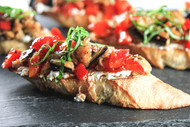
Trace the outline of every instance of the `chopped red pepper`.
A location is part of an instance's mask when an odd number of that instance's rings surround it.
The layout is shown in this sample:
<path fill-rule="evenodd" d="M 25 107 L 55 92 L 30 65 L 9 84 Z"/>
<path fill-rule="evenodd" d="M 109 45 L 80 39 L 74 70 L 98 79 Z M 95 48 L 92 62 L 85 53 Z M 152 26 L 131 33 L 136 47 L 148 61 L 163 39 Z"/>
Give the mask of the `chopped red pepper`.
<path fill-rule="evenodd" d="M 111 35 L 112 28 L 110 27 L 107 21 L 101 21 L 94 24 L 94 25 L 89 27 L 89 29 L 93 31 L 98 37 L 106 37 L 110 35 Z"/>
<path fill-rule="evenodd" d="M 79 64 L 75 69 L 74 72 L 79 80 L 82 80 L 87 73 L 88 72 L 84 66 L 83 64 Z"/>
<path fill-rule="evenodd" d="M 30 78 L 35 77 L 39 74 L 40 70 L 41 64 L 33 66 L 33 65 L 30 64 L 33 63 L 31 64 L 35 64 L 39 62 L 40 60 L 40 56 L 39 55 L 35 55 L 33 59 L 32 58 L 31 63 L 30 63 L 30 59 L 29 62 L 29 76 Z"/>
<path fill-rule="evenodd" d="M 132 42 L 132 38 L 128 32 L 126 31 L 120 31 L 118 35 L 118 44 L 125 45 L 130 44 Z"/>
<path fill-rule="evenodd" d="M 52 35 L 57 36 L 61 39 L 59 40 L 63 40 L 64 42 L 65 38 L 66 37 L 64 37 L 59 29 L 55 27 L 54 26 L 51 30 Z"/>
<path fill-rule="evenodd" d="M 9 53 L 7 57 L 5 59 L 2 65 L 2 68 L 7 68 L 12 67 L 12 62 L 16 60 L 17 59 L 19 59 L 22 51 L 18 50 L 12 48 Z"/>
<path fill-rule="evenodd" d="M 116 0 L 115 6 L 117 14 L 122 14 L 123 12 L 130 11 L 132 7 L 128 1 L 126 0 Z"/>
<path fill-rule="evenodd" d="M 66 16 L 72 16 L 72 11 L 75 7 L 76 8 L 75 4 L 70 2 L 67 2 L 63 4 L 62 7 L 62 13 Z"/>
<path fill-rule="evenodd" d="M 96 15 L 99 11 L 99 5 L 95 3 L 90 3 L 92 4 L 88 4 L 86 7 L 86 14 L 91 15 Z"/>
<path fill-rule="evenodd" d="M 0 29 L 5 30 L 10 30 L 11 28 L 11 21 L 5 20 L 1 20 L 0 18 Z"/>

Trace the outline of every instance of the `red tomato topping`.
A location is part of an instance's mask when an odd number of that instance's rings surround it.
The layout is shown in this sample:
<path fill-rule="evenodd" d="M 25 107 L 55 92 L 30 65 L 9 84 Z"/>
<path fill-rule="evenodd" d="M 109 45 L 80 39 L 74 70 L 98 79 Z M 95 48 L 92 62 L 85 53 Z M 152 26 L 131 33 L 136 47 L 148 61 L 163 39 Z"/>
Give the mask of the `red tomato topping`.
<path fill-rule="evenodd" d="M 62 13 L 66 16 L 72 16 L 72 10 L 77 7 L 74 5 L 76 4 L 69 2 L 65 3 L 62 5 Z"/>
<path fill-rule="evenodd" d="M 2 68 L 7 68 L 12 67 L 12 62 L 16 60 L 17 59 L 19 59 L 22 51 L 18 50 L 12 48 L 9 53 L 7 57 L 5 59 L 2 65 Z"/>
<path fill-rule="evenodd" d="M 5 30 L 10 30 L 11 28 L 11 21 L 3 20 L 0 19 L 0 29 Z"/>
<path fill-rule="evenodd" d="M 61 39 L 59 40 L 63 40 L 64 42 L 65 38 L 66 37 L 64 37 L 59 29 L 55 27 L 54 26 L 51 30 L 52 35 L 57 36 Z"/>
<path fill-rule="evenodd" d="M 127 11 L 130 11 L 132 7 L 128 1 L 126 0 L 116 0 L 115 6 L 117 14 L 120 14 Z"/>
<path fill-rule="evenodd" d="M 169 27 L 173 26 L 171 25 L 173 24 L 169 21 L 168 21 L 164 24 L 167 25 Z"/>
<path fill-rule="evenodd" d="M 98 37 L 106 37 L 110 35 L 111 35 L 112 28 L 110 27 L 107 21 L 101 21 L 94 24 L 94 25 L 89 27 L 89 29 L 93 31 Z"/>
<path fill-rule="evenodd" d="M 29 76 L 30 78 L 35 77 L 39 74 L 40 70 L 41 64 L 33 66 L 33 65 L 30 64 L 33 63 L 31 64 L 35 64 L 39 62 L 40 60 L 40 56 L 39 55 L 35 55 L 33 59 L 32 58 L 31 63 L 30 63 L 30 59 L 29 62 Z"/>
<path fill-rule="evenodd" d="M 132 38 L 128 32 L 126 31 L 121 31 L 120 33 L 119 31 L 118 38 L 118 44 L 125 45 L 130 44 L 132 42 Z"/>
<path fill-rule="evenodd" d="M 189 30 L 190 28 L 190 19 L 186 19 L 184 25 L 183 23 L 183 27 L 186 29 L 184 30 Z"/>
<path fill-rule="evenodd" d="M 34 40 L 32 44 L 32 46 L 36 51 L 40 51 L 38 50 L 40 49 L 42 45 L 46 44 L 50 46 L 51 48 L 53 45 L 53 44 L 61 40 L 60 39 L 58 36 L 47 36 L 45 37 L 40 37 Z M 59 50 L 59 46 L 62 44 L 60 42 L 59 45 L 58 43 L 54 49 L 54 51 L 58 51 Z M 49 49 L 44 48 L 41 52 L 42 54 L 46 54 L 48 50 Z"/>
<path fill-rule="evenodd" d="M 82 80 L 85 75 L 86 75 L 88 71 L 86 69 L 83 64 L 79 64 L 75 69 L 74 72 L 78 79 L 81 80 Z"/>
<path fill-rule="evenodd" d="M 129 70 L 133 71 L 144 72 L 144 69 L 143 68 L 137 61 L 131 60 L 128 58 L 132 55 L 129 54 L 129 50 L 124 50 L 124 49 L 122 50 L 117 50 L 111 53 L 109 57 L 110 58 L 106 58 L 103 60 L 103 64 L 105 68 L 104 71 L 113 72 L 119 72 L 125 70 Z"/>
<path fill-rule="evenodd" d="M 91 15 L 96 15 L 99 11 L 99 5 L 94 3 L 90 3 L 92 4 L 88 4 L 86 7 L 86 14 Z"/>
<path fill-rule="evenodd" d="M 190 49 L 190 41 L 187 41 L 185 45 L 185 48 Z"/>
<path fill-rule="evenodd" d="M 104 63 L 105 71 L 112 72 L 117 72 L 123 70 L 122 68 L 122 64 L 123 65 L 125 60 L 129 57 L 130 57 L 129 50 L 127 49 L 128 50 L 121 49 L 123 50 L 116 50 L 110 54 L 109 58 L 105 58 L 103 62 Z"/>
<path fill-rule="evenodd" d="M 116 25 L 115 29 L 115 33 L 118 34 L 121 32 L 119 31 L 124 31 L 129 28 L 132 24 L 131 19 L 130 21 L 130 16 L 127 14 L 124 20 L 120 23 Z"/>
<path fill-rule="evenodd" d="M 115 9 L 114 5 L 107 5 L 106 7 L 105 5 L 104 12 L 104 20 L 108 20 L 113 18 L 113 16 L 115 13 Z"/>

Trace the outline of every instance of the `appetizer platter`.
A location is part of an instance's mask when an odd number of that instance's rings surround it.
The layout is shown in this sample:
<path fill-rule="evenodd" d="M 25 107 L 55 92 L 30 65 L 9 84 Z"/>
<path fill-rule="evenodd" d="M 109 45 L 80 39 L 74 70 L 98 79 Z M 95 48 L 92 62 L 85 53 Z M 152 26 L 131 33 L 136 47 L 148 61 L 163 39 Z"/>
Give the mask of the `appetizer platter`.
<path fill-rule="evenodd" d="M 175 14 L 180 19 L 182 23 L 167 17 L 160 17 L 160 21 L 167 19 L 170 23 L 164 21 L 164 25 L 161 23 L 151 24 L 145 28 L 142 24 L 143 20 L 139 20 L 141 16 L 147 20 L 152 22 L 147 15 L 156 16 L 151 11 L 133 12 L 134 15 L 129 15 L 128 9 L 124 14 L 125 20 L 129 21 L 125 29 L 121 27 L 126 25 L 121 22 L 118 26 L 110 28 L 111 20 L 105 20 L 95 23 L 89 27 L 93 32 L 90 37 L 103 43 L 99 44 L 90 41 L 89 34 L 85 29 L 81 27 L 61 28 L 65 38 L 55 26 L 55 22 L 46 17 L 36 16 L 37 20 L 43 25 L 42 29 L 48 28 L 48 34 L 37 36 L 31 40 L 30 44 L 24 49 L 20 49 L 12 48 L 6 58 L 4 54 L 0 56 L 0 62 L 2 65 L 0 76 L 1 81 L 0 89 L 3 89 L 0 95 L 0 126 L 18 126 L 22 125 L 35 126 L 93 126 L 99 126 L 103 125 L 112 126 L 169 126 L 178 125 L 185 126 L 189 124 L 190 87 L 189 86 L 190 81 L 188 77 L 190 70 L 182 70 L 188 68 L 188 58 L 182 62 L 187 61 L 183 67 L 179 64 L 175 66 L 165 63 L 159 66 L 153 63 L 148 59 L 153 65 L 163 68 L 165 64 L 184 71 L 175 70 L 167 67 L 162 70 L 154 67 L 152 68 L 146 59 L 136 54 L 133 48 L 127 49 L 126 45 L 114 45 L 118 38 L 119 33 L 124 32 L 126 37 L 129 31 L 136 32 L 135 37 L 138 45 L 139 41 L 144 44 L 151 42 L 153 37 L 152 32 L 149 26 L 152 26 L 155 31 L 157 27 L 164 29 L 162 32 L 168 32 L 169 27 L 174 34 L 168 33 L 168 37 L 162 46 L 167 46 L 171 44 L 179 44 L 188 55 L 188 42 L 187 41 L 189 29 L 189 21 L 183 19 L 183 17 L 179 17 L 179 13 L 172 11 L 166 11 L 170 14 Z M 178 27 L 173 30 L 172 23 L 185 26 L 181 34 L 176 35 Z M 158 31 L 155 40 L 163 39 L 165 36 Z M 117 37 L 109 38 L 112 33 L 114 28 L 114 32 L 118 32 Z M 97 4 L 99 9 L 111 1 Z M 165 5 L 154 12 L 161 11 L 162 14 L 165 10 Z M 174 37 L 179 37 L 183 43 L 176 41 Z M 117 47 L 115 48 L 104 44 L 110 44 Z M 94 34 L 100 34 L 100 38 Z M 146 29 L 150 30 L 147 35 Z M 61 3 L 59 7 L 64 8 Z M 135 55 L 131 55 L 132 50 Z M 99 23 L 102 25 L 94 26 Z M 66 3 L 67 7 L 71 5 Z M 118 14 L 118 11 L 112 14 Z M 11 21 L 12 24 L 17 21 Z M 127 43 L 132 40 L 128 39 Z M 121 47 L 125 49 L 117 49 Z M 4 20 L 10 20 L 9 18 Z"/>
<path fill-rule="evenodd" d="M 37 90 L 28 82 L 13 73 L 1 68 L 1 83 L 0 88 L 4 89 L 1 93 L 1 102 L 0 107 L 1 107 L 0 122 L 1 125 L 50 125 L 60 125 L 71 126 L 78 125 L 82 126 L 115 125 L 140 125 L 165 125 L 178 124 L 185 125 L 189 120 L 189 107 L 172 110 L 131 110 L 127 108 L 119 108 L 105 104 L 99 105 L 87 102 L 83 103 L 78 103 L 74 102 L 72 98 L 55 93 L 51 91 L 49 92 L 42 93 Z M 165 70 L 160 70 L 154 67 L 152 73 L 156 76 L 162 80 L 183 91 L 190 94 L 189 89 L 189 78 L 186 77 L 190 74 L 188 70 L 182 71 L 178 71 L 168 68 L 163 69 Z M 47 17 L 43 18 L 38 16 L 38 20 L 44 24 L 48 29 L 52 29 L 56 23 L 48 19 Z M 1 64 L 3 61 L 5 56 L 1 56 Z M 64 29 L 63 33 L 67 33 L 67 29 Z M 109 118 L 106 116 L 110 116 Z"/>

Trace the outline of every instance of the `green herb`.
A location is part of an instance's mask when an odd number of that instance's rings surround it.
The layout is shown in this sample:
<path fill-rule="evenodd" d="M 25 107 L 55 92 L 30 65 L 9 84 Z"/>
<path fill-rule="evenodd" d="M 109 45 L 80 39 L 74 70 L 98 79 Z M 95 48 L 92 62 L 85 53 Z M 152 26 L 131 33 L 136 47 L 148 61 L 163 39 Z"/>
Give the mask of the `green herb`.
<path fill-rule="evenodd" d="M 43 70 L 42 74 L 44 81 L 46 81 L 45 74 L 46 72 L 50 70 L 50 68 Z"/>
<path fill-rule="evenodd" d="M 132 22 L 136 28 L 144 33 L 143 38 L 144 36 L 144 40 L 143 43 L 146 44 L 154 37 L 161 33 L 159 32 L 166 31 L 168 33 L 171 38 L 171 39 L 182 40 L 184 39 L 184 37 L 180 37 L 175 35 L 167 25 L 165 25 L 165 22 L 168 21 L 172 23 L 172 26 L 175 26 L 177 30 L 179 30 L 182 35 L 183 35 L 182 24 L 181 25 L 177 19 L 176 19 L 172 13 L 167 7 L 168 6 L 162 6 L 156 10 L 146 11 L 142 9 L 141 9 L 135 13 L 133 13 L 130 17 Z M 150 25 L 144 25 L 140 24 L 133 19 L 133 15 L 142 16 L 146 19 L 147 18 L 148 18 L 155 22 L 154 23 Z M 159 20 L 155 17 L 164 17 L 164 20 Z M 171 20 L 174 19 L 176 20 Z"/>
<path fill-rule="evenodd" d="M 21 9 L 13 8 L 6 6 L 0 6 L 0 12 L 5 14 L 8 15 L 9 18 L 12 19 L 21 19 L 25 17 L 25 16 L 32 15 L 36 15 L 35 11 L 27 11 L 25 12 Z"/>
<path fill-rule="evenodd" d="M 82 40 L 86 37 L 90 36 L 89 35 L 89 33 L 82 27 L 75 27 L 77 28 L 71 27 L 68 32 L 67 39 L 63 42 L 64 41 L 60 41 L 56 42 L 51 48 L 50 46 L 46 44 L 42 45 L 39 51 L 34 55 L 32 57 L 30 60 L 30 64 L 33 66 L 39 65 L 40 64 L 45 61 L 50 53 L 56 53 L 54 52 L 54 48 L 55 48 L 57 44 L 62 43 L 67 43 L 67 45 L 65 49 L 60 53 L 58 53 L 62 55 L 61 58 L 61 66 L 59 70 L 59 74 L 57 78 L 56 76 L 56 81 L 60 80 L 62 78 L 64 70 L 64 67 L 65 61 L 70 61 L 72 60 L 71 55 L 72 52 L 76 50 L 79 46 L 83 46 Z M 32 60 L 35 56 L 40 54 L 40 52 L 44 49 L 48 49 L 48 50 L 44 57 L 37 63 L 36 64 L 32 63 Z M 75 47 L 72 49 L 71 45 L 72 41 L 75 41 L 76 43 Z"/>

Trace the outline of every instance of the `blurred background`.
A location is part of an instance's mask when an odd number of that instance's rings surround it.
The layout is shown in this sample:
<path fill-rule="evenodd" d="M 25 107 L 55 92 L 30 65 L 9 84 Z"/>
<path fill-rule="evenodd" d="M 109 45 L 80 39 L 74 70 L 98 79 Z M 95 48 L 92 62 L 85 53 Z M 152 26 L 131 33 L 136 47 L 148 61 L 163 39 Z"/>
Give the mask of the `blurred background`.
<path fill-rule="evenodd" d="M 132 6 L 136 8 L 137 7 L 141 7 L 145 9 L 153 9 L 158 8 L 163 5 L 167 5 L 169 8 L 174 9 L 183 9 L 184 7 L 184 3 L 187 1 L 189 1 L 190 3 L 190 0 L 127 0 L 132 4 Z M 21 8 L 25 10 L 29 9 L 28 8 L 28 6 L 31 0 L 18 0 L 20 1 L 12 0 L 0 0 L 0 5 L 6 5 L 11 6 L 17 8 Z"/>

